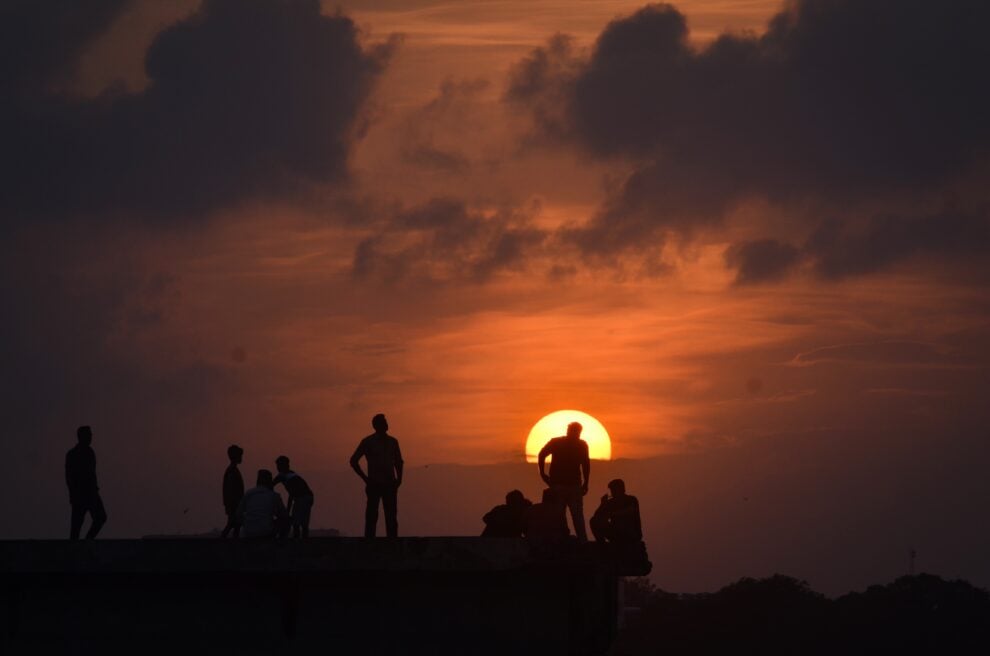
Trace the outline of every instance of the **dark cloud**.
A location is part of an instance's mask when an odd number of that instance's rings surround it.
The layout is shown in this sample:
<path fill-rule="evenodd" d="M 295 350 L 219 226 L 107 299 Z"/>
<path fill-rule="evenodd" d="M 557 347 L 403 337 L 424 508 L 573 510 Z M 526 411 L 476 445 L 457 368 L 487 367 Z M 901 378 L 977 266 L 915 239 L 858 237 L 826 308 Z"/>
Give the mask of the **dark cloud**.
<path fill-rule="evenodd" d="M 45 92 L 47 86 L 63 82 L 74 73 L 74 65 L 81 50 L 95 36 L 103 32 L 127 4 L 127 0 L 94 0 L 84 3 L 68 0 L 50 0 L 43 2 L 28 0 L 9 0 L 0 5 L 0 89 L 6 95 Z"/>
<path fill-rule="evenodd" d="M 402 126 L 400 155 L 404 161 L 417 167 L 457 174 L 466 173 L 471 167 L 471 162 L 461 142 L 470 138 L 469 134 L 460 134 L 456 127 L 470 123 L 471 115 L 477 96 L 488 87 L 488 81 L 483 79 L 459 80 L 445 79 L 441 86 L 437 96 L 424 105 L 409 113 Z"/>
<path fill-rule="evenodd" d="M 737 270 L 736 282 L 741 284 L 765 282 L 780 279 L 800 261 L 800 251 L 793 246 L 773 239 L 763 239 L 734 245 L 726 253 L 727 264 Z"/>
<path fill-rule="evenodd" d="M 532 219 L 537 209 L 499 208 L 489 210 L 472 208 L 462 200 L 453 198 L 434 198 L 420 205 L 398 211 L 380 232 L 366 238 L 356 246 L 351 272 L 357 279 L 372 279 L 392 284 L 410 281 L 440 282 L 454 280 L 486 281 L 499 271 L 524 269 L 531 258 L 539 256 L 549 234 L 533 225 Z"/>
<path fill-rule="evenodd" d="M 803 246 L 799 247 L 773 239 L 765 239 L 735 244 L 726 251 L 726 263 L 737 271 L 737 282 L 741 284 L 764 282 L 781 279 L 801 263 L 808 263 L 819 277 L 831 280 L 872 273 L 922 258 L 952 257 L 956 262 L 981 261 L 990 247 L 990 225 L 983 214 L 947 211 L 933 214 L 911 217 L 879 215 L 866 220 L 825 220 L 814 230 Z"/>
<path fill-rule="evenodd" d="M 578 145 L 594 157 L 632 163 L 634 169 L 575 240 L 589 250 L 641 248 L 645 242 L 659 242 L 667 230 L 689 233 L 697 226 L 718 222 L 737 202 L 756 196 L 783 205 L 815 201 L 847 206 L 881 202 L 905 194 L 936 194 L 985 164 L 990 139 L 990 45 L 984 30 L 990 19 L 990 5 L 978 0 L 797 0 L 772 19 L 765 34 L 725 34 L 703 49 L 689 43 L 686 19 L 671 5 L 651 5 L 607 25 L 586 57 L 558 36 L 515 66 L 506 98 L 529 110 L 539 137 Z M 776 277 L 794 264 L 794 248 L 770 239 L 736 248 L 741 283 Z M 889 237 L 894 241 L 923 239 L 924 228 L 913 237 Z M 883 251 L 873 268 L 885 265 Z M 905 231 L 922 226 L 905 222 Z"/>
<path fill-rule="evenodd" d="M 990 246 L 990 228 L 984 216 L 949 211 L 941 213 L 916 217 L 876 216 L 863 224 L 832 221 L 825 222 L 814 232 L 805 247 L 807 257 L 813 261 L 820 276 L 833 279 L 873 272 L 913 257 L 928 256 L 982 256 Z"/>
<path fill-rule="evenodd" d="M 63 98 L 46 92 L 38 82 L 26 84 L 20 75 L 5 75 L 3 92 L 12 96 L 0 112 L 5 147 L 0 162 L 4 182 L 0 210 L 9 219 L 105 213 L 175 216 L 200 213 L 248 198 L 290 193 L 310 183 L 331 183 L 345 179 L 347 159 L 362 106 L 386 61 L 390 46 L 363 49 L 355 23 L 343 15 L 322 16 L 318 0 L 207 0 L 195 15 L 162 31 L 148 50 L 145 63 L 150 85 L 137 95 L 111 91 L 92 101 Z M 34 31 L 46 37 L 31 49 L 32 76 L 52 76 L 71 67 L 80 45 L 107 25 L 111 10 L 98 22 L 87 12 L 38 4 L 24 12 L 44 23 Z M 76 38 L 64 43 L 58 37 L 65 32 Z"/>

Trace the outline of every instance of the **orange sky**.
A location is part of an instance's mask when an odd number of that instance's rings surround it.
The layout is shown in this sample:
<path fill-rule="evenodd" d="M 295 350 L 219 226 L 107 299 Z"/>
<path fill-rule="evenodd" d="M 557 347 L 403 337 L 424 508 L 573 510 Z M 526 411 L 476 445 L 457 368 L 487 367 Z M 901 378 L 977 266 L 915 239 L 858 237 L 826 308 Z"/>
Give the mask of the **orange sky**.
<path fill-rule="evenodd" d="M 982 292 L 973 288 L 947 291 L 936 281 L 910 274 L 822 286 L 804 277 L 764 290 L 735 289 L 723 255 L 731 241 L 788 222 L 779 208 L 756 199 L 735 209 L 721 226 L 663 246 L 659 261 L 628 260 L 617 268 L 592 268 L 558 280 L 551 275 L 552 263 L 537 261 L 477 283 L 462 284 L 457 271 L 428 260 L 402 282 L 354 282 L 350 269 L 355 246 L 368 231 L 333 220 L 333 207 L 276 203 L 227 209 L 208 227 L 162 235 L 137 247 L 132 265 L 148 277 L 167 268 L 169 292 L 160 300 L 169 321 L 146 331 L 115 335 L 115 349 L 165 371 L 199 359 L 229 370 L 298 424 L 287 438 L 295 448 L 313 456 L 343 458 L 368 415 L 383 408 L 395 416 L 396 431 L 413 436 L 407 449 L 416 461 L 494 462 L 519 457 L 529 425 L 556 407 L 579 407 L 601 418 L 612 433 L 619 457 L 644 457 L 682 448 L 694 440 L 735 439 L 734 432 L 780 430 L 833 416 L 823 405 L 835 393 L 852 391 L 832 362 L 799 369 L 790 365 L 798 353 L 853 344 L 919 342 L 941 352 L 952 351 L 945 341 L 967 327 L 966 309 Z M 350 157 L 357 193 L 380 203 L 415 205 L 436 196 L 461 195 L 475 211 L 488 214 L 509 203 L 522 205 L 538 225 L 554 227 L 587 221 L 604 200 L 609 178 L 622 175 L 623 162 L 591 162 L 566 151 L 517 150 L 527 128 L 501 100 L 511 66 L 557 31 L 574 35 L 578 48 L 588 48 L 608 21 L 638 9 L 636 2 L 350 2 L 339 8 L 356 19 L 369 43 L 403 35 L 371 102 L 370 124 Z M 197 2 L 137 4 L 83 54 L 76 85 L 88 95 L 119 78 L 135 91 L 145 84 L 140 54 L 161 27 L 196 10 Z M 778 3 L 691 0 L 680 4 L 699 48 L 724 31 L 762 30 Z M 458 173 L 420 167 L 402 157 L 402 150 L 424 145 L 457 152 L 471 167 Z M 853 388 L 861 394 L 901 386 L 880 365 L 859 370 Z M 649 275 L 655 266 L 670 267 L 668 275 Z M 245 361 L 232 362 L 232 350 L 248 354 Z M 347 436 L 326 438 L 328 425 Z M 928 389 L 921 380 L 904 387 Z"/>
<path fill-rule="evenodd" d="M 600 419 L 613 437 L 613 456 L 623 459 L 678 458 L 708 453 L 728 468 L 733 448 L 753 450 L 754 478 L 768 481 L 778 439 L 795 444 L 794 463 L 815 452 L 814 434 L 842 435 L 842 448 L 874 462 L 873 446 L 907 432 L 921 440 L 955 440 L 945 453 L 962 453 L 986 427 L 985 394 L 990 351 L 985 255 L 949 239 L 943 250 L 908 247 L 906 257 L 887 255 L 888 242 L 863 242 L 878 252 L 876 268 L 838 260 L 851 274 L 830 276 L 813 257 L 796 257 L 787 274 L 766 284 L 744 285 L 732 264 L 735 245 L 768 238 L 812 248 L 828 219 L 982 207 L 985 164 L 936 176 L 938 184 L 897 186 L 885 178 L 863 193 L 856 174 L 805 194 L 802 177 L 787 178 L 787 163 L 767 176 L 785 182 L 736 190 L 718 213 L 664 226 L 614 251 L 581 250 L 566 240 L 605 215 L 628 179 L 657 153 L 630 148 L 607 153 L 589 136 L 538 134 L 526 105 L 506 100 L 522 62 L 557 32 L 573 36 L 570 66 L 586 65 L 599 35 L 613 19 L 628 20 L 643 4 L 616 0 L 503 0 L 459 2 L 354 0 L 322 3 L 324 16 L 340 11 L 355 19 L 366 49 L 401 35 L 348 132 L 345 178 L 250 193 L 197 215 L 192 211 L 161 219 L 139 207 L 107 212 L 98 222 L 83 207 L 60 221 L 37 220 L 9 232 L 4 297 L 18 318 L 6 341 L 40 379 L 58 388 L 44 413 L 33 399 L 12 401 L 10 422 L 23 437 L 19 453 L 32 470 L 56 471 L 74 424 L 92 423 L 108 486 L 160 489 L 181 466 L 193 482 L 209 485 L 231 440 L 245 446 L 248 471 L 286 451 L 302 471 L 320 472 L 317 497 L 325 499 L 339 482 L 332 480 L 377 412 L 386 412 L 411 467 L 522 462 L 526 435 L 536 419 L 558 408 L 578 408 Z M 146 92 L 145 52 L 162 29 L 200 10 L 200 2 L 136 1 L 79 52 L 71 74 L 50 83 L 55 93 L 80 103 Z M 781 3 L 755 0 L 683 0 L 692 45 L 699 54 L 721 33 L 762 32 Z M 318 500 L 315 516 L 352 532 L 358 520 Z M 156 530 L 156 522 L 130 507 L 118 523 L 135 532 Z M 705 514 L 706 493 L 681 480 L 695 507 L 676 512 Z M 699 148 L 729 158 L 746 134 Z M 409 526 L 440 533 L 436 516 L 412 511 Z M 212 511 L 196 508 L 187 530 L 209 529 Z M 56 534 L 61 523 L 38 519 L 32 530 Z M 197 506 L 198 492 L 182 491 L 182 504 Z M 698 156 L 702 175 L 720 162 Z M 822 109 L 822 119 L 844 110 L 839 102 Z M 58 490 L 43 497 L 57 507 Z"/>

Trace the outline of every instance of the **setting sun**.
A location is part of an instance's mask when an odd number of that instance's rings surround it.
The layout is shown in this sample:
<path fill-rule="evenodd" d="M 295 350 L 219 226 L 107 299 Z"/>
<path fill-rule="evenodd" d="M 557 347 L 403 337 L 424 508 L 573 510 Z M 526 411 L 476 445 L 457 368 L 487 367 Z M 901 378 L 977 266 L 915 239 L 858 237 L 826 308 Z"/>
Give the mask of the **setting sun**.
<path fill-rule="evenodd" d="M 556 411 L 545 416 L 532 427 L 527 438 L 525 450 L 527 462 L 536 462 L 539 451 L 550 439 L 566 434 L 568 424 L 575 421 L 581 424 L 583 428 L 581 438 L 588 443 L 590 458 L 598 460 L 611 460 L 611 441 L 608 433 L 601 423 L 589 414 L 580 411 L 567 409 Z"/>

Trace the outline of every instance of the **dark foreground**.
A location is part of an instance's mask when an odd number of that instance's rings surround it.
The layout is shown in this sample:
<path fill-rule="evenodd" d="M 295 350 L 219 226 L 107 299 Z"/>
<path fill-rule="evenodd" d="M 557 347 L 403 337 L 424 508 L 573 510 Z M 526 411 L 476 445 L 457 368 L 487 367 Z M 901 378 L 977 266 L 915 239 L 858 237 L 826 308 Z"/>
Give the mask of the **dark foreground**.
<path fill-rule="evenodd" d="M 715 593 L 684 595 L 665 593 L 637 580 L 626 586 L 626 603 L 639 609 L 629 618 L 613 649 L 614 656 L 726 654 L 828 656 L 837 655 L 949 655 L 990 654 L 990 594 L 963 581 L 947 581 L 932 575 L 905 576 L 887 585 L 878 585 L 834 599 L 825 598 L 798 580 L 780 575 L 765 579 L 743 579 Z"/>
<path fill-rule="evenodd" d="M 316 538 L 303 543 L 253 543 L 215 540 L 55 541 L 0 541 L 0 592 L 2 596 L 4 653 L 59 654 L 127 653 L 264 654 L 287 650 L 300 653 L 603 654 L 616 638 L 620 577 L 647 574 L 650 567 L 643 550 L 619 555 L 596 544 L 567 543 L 553 549 L 513 539 L 447 538 L 402 538 L 398 539 Z"/>

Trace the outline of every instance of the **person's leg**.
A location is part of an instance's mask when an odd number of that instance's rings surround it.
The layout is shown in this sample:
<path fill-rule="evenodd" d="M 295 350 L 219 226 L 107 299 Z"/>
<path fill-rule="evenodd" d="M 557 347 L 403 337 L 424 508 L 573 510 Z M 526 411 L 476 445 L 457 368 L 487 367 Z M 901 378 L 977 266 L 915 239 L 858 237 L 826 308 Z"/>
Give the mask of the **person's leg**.
<path fill-rule="evenodd" d="M 291 520 L 287 517 L 283 515 L 275 520 L 274 536 L 278 539 L 286 538 L 289 534 Z"/>
<path fill-rule="evenodd" d="M 376 486 L 370 483 L 366 488 L 367 502 L 365 516 L 365 538 L 371 538 L 375 537 L 378 518 L 378 508 L 381 498 L 380 489 Z"/>
<path fill-rule="evenodd" d="M 299 523 L 302 539 L 308 538 L 311 513 L 314 501 L 313 497 L 306 497 L 299 508 Z"/>
<path fill-rule="evenodd" d="M 397 536 L 397 489 L 394 485 L 383 491 L 382 501 L 385 516 L 386 530 L 387 537 L 393 538 Z"/>
<path fill-rule="evenodd" d="M 587 541 L 587 536 L 583 512 L 583 497 L 581 488 L 576 486 L 569 491 L 567 503 L 570 512 L 575 533 L 579 540 L 583 541 Z"/>
<path fill-rule="evenodd" d="M 230 508 L 226 509 L 227 521 L 225 526 L 221 533 L 221 538 L 226 538 L 233 533 L 233 537 L 237 538 L 237 528 L 235 515 Z"/>
<path fill-rule="evenodd" d="M 80 535 L 81 529 L 88 507 L 81 503 L 76 503 L 71 505 L 70 534 L 70 540 L 78 540 Z"/>
<path fill-rule="evenodd" d="M 90 508 L 90 512 L 92 523 L 86 535 L 87 540 L 94 540 L 107 520 L 107 515 L 101 498 L 97 496 Z"/>
<path fill-rule="evenodd" d="M 293 514 L 290 519 L 291 531 L 291 537 L 294 539 L 299 539 L 301 530 L 298 515 L 298 508 L 294 507 L 293 510 Z"/>

